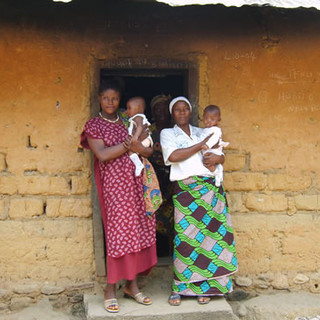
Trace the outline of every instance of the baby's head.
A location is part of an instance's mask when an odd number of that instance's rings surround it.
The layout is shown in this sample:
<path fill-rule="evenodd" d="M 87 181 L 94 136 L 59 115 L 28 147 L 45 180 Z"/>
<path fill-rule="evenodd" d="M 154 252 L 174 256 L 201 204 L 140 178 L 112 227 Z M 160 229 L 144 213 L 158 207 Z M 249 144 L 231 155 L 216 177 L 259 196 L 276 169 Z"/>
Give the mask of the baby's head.
<path fill-rule="evenodd" d="M 220 109 L 218 106 L 214 105 L 209 105 L 204 109 L 203 116 L 203 122 L 205 127 L 208 128 L 213 126 L 217 126 L 218 124 L 221 120 L 221 116 Z"/>
<path fill-rule="evenodd" d="M 144 98 L 140 97 L 132 97 L 134 98 L 130 98 L 127 102 L 126 109 L 126 113 L 129 117 L 133 117 L 135 115 L 139 113 L 144 113 L 146 105 L 145 102 Z"/>

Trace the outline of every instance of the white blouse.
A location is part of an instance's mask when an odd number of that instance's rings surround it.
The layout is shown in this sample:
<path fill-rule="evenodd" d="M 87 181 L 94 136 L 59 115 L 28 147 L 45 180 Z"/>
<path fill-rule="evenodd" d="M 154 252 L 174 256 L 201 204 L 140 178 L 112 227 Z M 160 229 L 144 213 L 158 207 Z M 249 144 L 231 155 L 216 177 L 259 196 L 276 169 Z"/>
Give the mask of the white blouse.
<path fill-rule="evenodd" d="M 203 159 L 202 154 L 200 151 L 185 160 L 178 162 L 171 162 L 168 160 L 172 152 L 178 149 L 186 148 L 194 145 L 198 143 L 203 140 L 203 129 L 196 127 L 190 125 L 190 137 L 181 129 L 176 125 L 172 128 L 168 129 L 163 129 L 160 134 L 160 142 L 162 150 L 163 157 L 165 165 L 171 165 L 170 174 L 170 181 L 175 181 L 184 179 L 194 175 L 205 176 L 213 176 L 212 172 L 204 166 L 202 161 Z"/>

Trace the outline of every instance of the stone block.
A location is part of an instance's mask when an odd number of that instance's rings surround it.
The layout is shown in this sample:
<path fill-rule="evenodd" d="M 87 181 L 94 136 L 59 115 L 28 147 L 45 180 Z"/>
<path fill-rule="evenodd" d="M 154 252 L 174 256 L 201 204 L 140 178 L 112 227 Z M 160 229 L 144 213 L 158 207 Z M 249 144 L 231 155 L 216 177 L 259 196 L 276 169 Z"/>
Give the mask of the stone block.
<path fill-rule="evenodd" d="M 276 274 L 271 284 L 275 290 L 276 289 L 281 290 L 285 290 L 289 288 L 288 276 L 281 274 Z"/>
<path fill-rule="evenodd" d="M 312 182 L 311 176 L 306 174 L 304 175 L 292 175 L 288 174 L 269 174 L 268 177 L 268 188 L 271 190 L 293 191 L 297 191 L 304 190 L 310 187 Z"/>
<path fill-rule="evenodd" d="M 13 292 L 17 293 L 18 294 L 34 294 L 40 292 L 40 288 L 39 285 L 35 284 L 25 284 L 23 285 L 17 285 L 13 287 Z"/>
<path fill-rule="evenodd" d="M 64 290 L 65 292 L 65 288 L 64 287 L 56 286 L 54 286 L 46 285 L 42 287 L 41 292 L 42 293 L 46 295 L 55 295 L 63 292 Z"/>
<path fill-rule="evenodd" d="M 267 180 L 267 176 L 262 173 L 235 172 L 231 173 L 226 172 L 224 176 L 224 185 L 227 191 L 253 191 L 264 190 L 266 186 Z"/>
<path fill-rule="evenodd" d="M 309 210 L 311 211 L 320 209 L 320 196 L 318 195 L 298 195 L 294 197 L 296 208 L 299 210 Z"/>
<path fill-rule="evenodd" d="M 224 171 L 238 171 L 244 169 L 244 168 L 246 164 L 246 157 L 244 154 L 240 154 L 226 153 L 225 158 L 225 162 L 223 166 L 224 167 Z"/>
<path fill-rule="evenodd" d="M 304 274 L 298 273 L 300 274 L 298 274 L 294 277 L 293 281 L 295 284 L 299 284 L 300 285 L 305 283 L 309 281 L 309 277 Z"/>
<path fill-rule="evenodd" d="M 35 216 L 39 216 L 43 214 L 44 212 L 43 200 L 42 199 L 32 198 L 20 198 L 18 199 L 11 199 L 10 202 L 9 213 L 9 217 L 12 219 L 20 219 L 29 218 Z"/>
<path fill-rule="evenodd" d="M 23 195 L 27 194 L 32 195 L 65 195 L 70 194 L 70 186 L 67 179 L 64 177 L 37 176 L 36 176 L 24 176 L 19 179 L 18 192 Z"/>
<path fill-rule="evenodd" d="M 12 195 L 16 193 L 17 191 L 17 183 L 16 178 L 15 176 L 3 175 L 4 176 L 0 176 L 0 194 L 8 195 Z"/>
<path fill-rule="evenodd" d="M 248 287 L 252 285 L 252 280 L 250 278 L 246 277 L 237 276 L 236 278 L 235 276 L 235 280 L 234 278 L 236 284 L 241 287 Z"/>
<path fill-rule="evenodd" d="M 74 194 L 87 194 L 90 192 L 91 186 L 91 181 L 90 177 L 77 176 L 73 176 L 71 179 L 71 186 L 72 184 L 71 193 Z"/>
<path fill-rule="evenodd" d="M 249 209 L 249 210 L 261 212 L 271 212 L 286 211 L 288 208 L 288 202 L 286 196 L 283 194 L 262 194 L 250 193 L 246 195 L 245 200 L 245 207 Z"/>
<path fill-rule="evenodd" d="M 56 217 L 90 217 L 92 214 L 91 198 L 65 198 L 61 199 L 54 198 L 50 199 L 47 199 L 46 215 L 51 218 Z"/>
<path fill-rule="evenodd" d="M 20 310 L 24 308 L 28 307 L 33 303 L 33 299 L 32 299 L 29 297 L 14 297 L 13 299 L 12 297 L 9 307 L 11 311 L 15 311 Z"/>

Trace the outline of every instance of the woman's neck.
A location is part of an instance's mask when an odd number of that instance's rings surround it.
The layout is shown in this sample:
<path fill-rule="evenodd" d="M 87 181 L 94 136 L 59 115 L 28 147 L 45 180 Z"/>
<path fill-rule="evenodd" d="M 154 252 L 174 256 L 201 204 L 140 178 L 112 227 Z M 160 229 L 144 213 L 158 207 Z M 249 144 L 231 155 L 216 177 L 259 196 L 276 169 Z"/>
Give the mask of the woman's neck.
<path fill-rule="evenodd" d="M 190 129 L 190 125 L 189 124 L 185 124 L 183 125 L 178 125 L 178 127 L 182 130 L 189 136 L 191 135 Z"/>

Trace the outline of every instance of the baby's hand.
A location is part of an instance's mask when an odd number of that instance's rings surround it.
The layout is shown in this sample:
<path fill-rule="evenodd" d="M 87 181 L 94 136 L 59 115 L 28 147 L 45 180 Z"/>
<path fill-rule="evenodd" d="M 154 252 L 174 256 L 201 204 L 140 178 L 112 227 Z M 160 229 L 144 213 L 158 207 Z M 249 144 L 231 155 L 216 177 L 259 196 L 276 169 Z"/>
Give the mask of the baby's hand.
<path fill-rule="evenodd" d="M 201 150 L 207 150 L 210 148 L 205 144 L 201 146 Z"/>
<path fill-rule="evenodd" d="M 133 137 L 129 135 L 122 144 L 124 147 L 125 148 L 129 150 L 131 145 L 132 138 Z"/>

